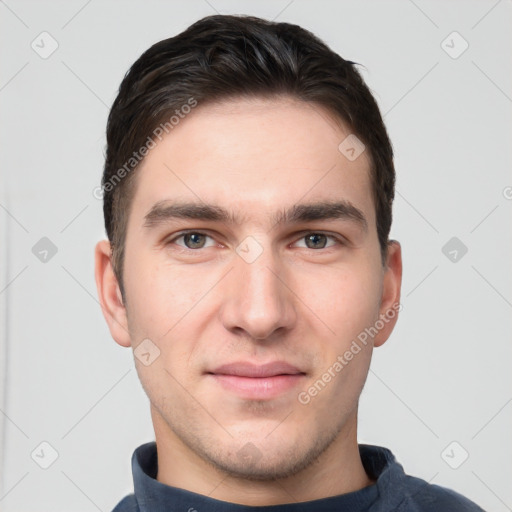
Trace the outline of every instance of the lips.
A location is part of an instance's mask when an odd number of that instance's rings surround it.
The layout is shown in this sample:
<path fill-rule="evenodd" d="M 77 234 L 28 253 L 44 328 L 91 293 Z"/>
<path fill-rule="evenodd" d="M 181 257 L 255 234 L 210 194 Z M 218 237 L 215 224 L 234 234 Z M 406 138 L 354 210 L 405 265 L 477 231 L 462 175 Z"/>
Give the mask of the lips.
<path fill-rule="evenodd" d="M 218 367 L 213 371 L 208 373 L 223 390 L 233 393 L 244 399 L 252 400 L 268 400 L 284 394 L 300 384 L 304 378 L 306 374 L 296 367 L 283 361 L 277 361 L 259 365 L 248 362 L 238 362 L 226 364 Z"/>
<path fill-rule="evenodd" d="M 242 377 L 259 378 L 271 377 L 281 375 L 292 375 L 305 374 L 303 372 L 294 366 L 284 361 L 277 361 L 259 365 L 248 362 L 236 362 L 223 365 L 210 372 L 216 375 L 229 375 Z"/>

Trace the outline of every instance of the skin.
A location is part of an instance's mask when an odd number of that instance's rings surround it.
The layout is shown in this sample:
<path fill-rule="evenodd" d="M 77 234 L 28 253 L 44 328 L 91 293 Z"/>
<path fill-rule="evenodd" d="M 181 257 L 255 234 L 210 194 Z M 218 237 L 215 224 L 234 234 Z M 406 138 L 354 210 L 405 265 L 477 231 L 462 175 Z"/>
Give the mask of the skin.
<path fill-rule="evenodd" d="M 138 169 L 137 185 L 128 221 L 124 273 L 126 300 L 123 304 L 111 263 L 109 242 L 103 239 L 96 245 L 96 281 L 102 308 L 113 339 L 121 346 L 134 348 L 148 338 L 161 353 L 148 367 L 135 357 L 137 372 L 150 401 L 159 461 L 157 481 L 226 501 L 255 506 L 307 501 L 355 491 L 373 483 L 362 467 L 357 444 L 357 405 L 369 368 L 373 347 L 384 344 L 396 323 L 397 313 L 307 405 L 298 401 L 299 392 L 308 390 L 349 347 L 359 334 L 399 303 L 402 271 L 400 244 L 390 243 L 386 265 L 382 264 L 369 176 L 370 161 L 366 150 L 354 161 L 349 161 L 337 148 L 351 130 L 319 106 L 283 97 L 271 99 L 234 99 L 215 104 L 199 105 L 151 150 Z M 250 361 L 260 364 L 276 360 L 287 361 L 306 373 L 295 387 L 269 399 L 248 399 L 222 387 L 208 372 L 225 362 Z M 219 205 L 240 217 L 240 224 L 196 219 L 171 219 L 150 229 L 143 227 L 144 217 L 154 204 L 161 200 L 198 202 Z M 326 219 L 295 224 L 276 224 L 271 215 L 298 204 L 336 201 L 347 200 L 362 212 L 367 221 L 366 231 L 354 219 Z M 235 251 L 248 235 L 255 239 L 262 253 L 250 264 Z M 208 236 L 193 239 L 205 244 L 200 249 L 179 235 L 182 229 L 194 229 Z M 309 232 L 329 235 L 312 248 L 305 243 Z"/>

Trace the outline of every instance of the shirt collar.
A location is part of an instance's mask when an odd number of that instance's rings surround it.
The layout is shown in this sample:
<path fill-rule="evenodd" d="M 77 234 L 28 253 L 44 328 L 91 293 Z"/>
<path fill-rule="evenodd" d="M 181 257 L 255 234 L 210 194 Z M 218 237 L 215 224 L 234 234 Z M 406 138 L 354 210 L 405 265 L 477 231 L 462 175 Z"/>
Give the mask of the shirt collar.
<path fill-rule="evenodd" d="M 161 512 L 168 511 L 171 503 L 174 510 L 181 510 L 191 512 L 205 510 L 212 512 L 240 512 L 244 511 L 287 512 L 321 512 L 335 509 L 341 512 L 345 510 L 367 510 L 377 500 L 383 489 L 387 488 L 391 480 L 403 475 L 403 470 L 389 450 L 382 447 L 360 444 L 359 448 L 363 466 L 370 477 L 377 480 L 376 484 L 351 493 L 306 502 L 257 507 L 241 505 L 215 499 L 207 496 L 164 484 L 156 480 L 158 463 L 156 443 L 154 441 L 139 446 L 134 452 L 132 458 L 132 467 L 135 496 L 140 512 Z"/>

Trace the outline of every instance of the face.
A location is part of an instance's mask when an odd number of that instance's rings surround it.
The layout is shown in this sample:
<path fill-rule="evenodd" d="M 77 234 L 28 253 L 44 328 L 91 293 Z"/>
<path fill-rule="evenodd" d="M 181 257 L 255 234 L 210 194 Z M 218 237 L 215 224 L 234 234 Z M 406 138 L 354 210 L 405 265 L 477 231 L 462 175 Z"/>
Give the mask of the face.
<path fill-rule="evenodd" d="M 140 167 L 127 229 L 124 269 L 126 304 L 112 309 L 108 324 L 117 343 L 136 349 L 144 340 L 145 359 L 134 357 L 138 374 L 151 403 L 154 424 L 203 460 L 230 474 L 261 479 L 289 476 L 308 466 L 355 424 L 358 400 L 367 374 L 373 347 L 386 341 L 395 323 L 400 284 L 400 246 L 392 245 L 387 266 L 382 264 L 369 174 L 370 162 L 367 151 L 350 161 L 337 147 L 351 132 L 318 106 L 284 98 L 236 100 L 198 107 L 149 152 Z"/>

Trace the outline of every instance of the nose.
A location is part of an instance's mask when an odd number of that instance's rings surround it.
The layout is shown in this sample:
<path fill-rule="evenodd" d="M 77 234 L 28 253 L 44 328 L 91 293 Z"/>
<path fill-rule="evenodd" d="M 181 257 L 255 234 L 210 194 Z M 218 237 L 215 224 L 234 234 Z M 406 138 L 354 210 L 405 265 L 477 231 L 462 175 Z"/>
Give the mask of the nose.
<path fill-rule="evenodd" d="M 238 331 L 244 331 L 250 338 L 259 340 L 268 339 L 279 331 L 283 333 L 292 328 L 297 318 L 293 292 L 286 282 L 286 272 L 272 248 L 262 246 L 261 254 L 253 261 L 242 256 L 236 255 L 234 261 L 234 267 L 228 276 L 228 280 L 224 285 L 225 298 L 221 313 L 221 319 L 225 328 L 233 332 Z"/>

